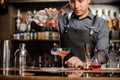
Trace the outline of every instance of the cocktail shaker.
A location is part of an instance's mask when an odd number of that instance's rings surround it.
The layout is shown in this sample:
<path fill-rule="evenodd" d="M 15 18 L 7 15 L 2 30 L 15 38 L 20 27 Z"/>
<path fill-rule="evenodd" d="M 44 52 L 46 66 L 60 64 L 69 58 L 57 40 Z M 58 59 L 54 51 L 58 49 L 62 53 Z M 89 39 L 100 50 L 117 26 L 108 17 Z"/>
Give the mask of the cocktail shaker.
<path fill-rule="evenodd" d="M 4 40 L 3 45 L 3 68 L 5 68 L 5 70 L 3 70 L 3 75 L 9 75 L 9 73 L 8 69 L 10 66 L 10 58 L 11 54 L 10 47 L 10 40 Z"/>
<path fill-rule="evenodd" d="M 17 68 L 25 68 L 26 66 L 26 60 L 28 52 L 27 51 L 25 47 L 26 46 L 23 42 L 22 44 L 20 44 L 18 49 L 16 51 L 14 55 L 15 57 L 14 62 L 14 66 Z"/>

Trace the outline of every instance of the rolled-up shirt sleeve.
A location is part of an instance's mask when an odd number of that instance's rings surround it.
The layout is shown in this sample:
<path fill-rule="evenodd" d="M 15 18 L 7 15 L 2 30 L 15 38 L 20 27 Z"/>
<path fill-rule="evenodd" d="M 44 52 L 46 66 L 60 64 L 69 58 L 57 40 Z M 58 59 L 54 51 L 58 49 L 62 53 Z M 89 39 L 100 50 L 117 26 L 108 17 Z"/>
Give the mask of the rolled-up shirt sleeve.
<path fill-rule="evenodd" d="M 104 20 L 101 21 L 102 24 L 99 24 L 99 30 L 98 28 L 99 33 L 98 31 L 97 42 L 97 44 L 96 44 L 98 56 L 98 61 L 101 63 L 106 63 L 108 61 L 109 57 L 108 48 L 109 50 L 109 30 L 107 26 L 107 22 Z"/>

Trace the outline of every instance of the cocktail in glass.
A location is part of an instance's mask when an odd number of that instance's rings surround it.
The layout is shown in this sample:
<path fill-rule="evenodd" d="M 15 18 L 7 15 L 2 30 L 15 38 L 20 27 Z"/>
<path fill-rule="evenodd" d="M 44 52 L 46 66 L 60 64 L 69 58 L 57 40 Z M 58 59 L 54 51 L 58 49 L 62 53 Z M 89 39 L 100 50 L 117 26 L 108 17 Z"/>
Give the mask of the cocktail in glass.
<path fill-rule="evenodd" d="M 97 70 L 95 71 L 100 70 L 101 66 L 101 65 L 98 60 L 98 54 L 95 54 L 94 58 L 90 66 L 91 71 L 92 70 Z"/>
<path fill-rule="evenodd" d="M 61 57 L 62 61 L 62 71 L 64 68 L 64 57 L 68 55 L 70 52 L 70 48 L 57 48 L 57 54 Z"/>

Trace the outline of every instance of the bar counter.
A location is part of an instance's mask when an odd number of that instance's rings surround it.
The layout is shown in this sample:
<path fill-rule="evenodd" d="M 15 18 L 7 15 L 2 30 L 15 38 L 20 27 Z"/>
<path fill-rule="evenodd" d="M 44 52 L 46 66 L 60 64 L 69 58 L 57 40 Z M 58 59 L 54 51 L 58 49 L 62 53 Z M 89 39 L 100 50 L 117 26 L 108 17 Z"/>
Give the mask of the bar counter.
<path fill-rule="evenodd" d="M 60 69 L 62 68 L 28 68 L 24 69 L 10 68 L 0 68 L 0 80 L 119 80 L 120 78 L 120 69 L 118 68 L 105 68 L 98 70 L 85 70 L 70 68 L 66 68 L 63 70 Z"/>

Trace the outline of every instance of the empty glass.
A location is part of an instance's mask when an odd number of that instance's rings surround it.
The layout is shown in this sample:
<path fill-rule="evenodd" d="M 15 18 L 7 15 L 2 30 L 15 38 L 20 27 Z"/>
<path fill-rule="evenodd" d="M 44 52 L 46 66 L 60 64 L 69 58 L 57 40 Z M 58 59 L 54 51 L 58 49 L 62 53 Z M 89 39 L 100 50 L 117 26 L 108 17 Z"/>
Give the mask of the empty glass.
<path fill-rule="evenodd" d="M 54 61 L 53 66 L 56 67 L 57 67 L 57 60 L 58 62 L 57 57 L 57 48 L 52 48 L 51 50 L 51 54 L 54 55 Z"/>
<path fill-rule="evenodd" d="M 91 63 L 90 58 L 90 44 L 88 43 L 83 43 L 82 47 L 85 55 L 85 62 L 84 69 L 89 69 Z"/>

